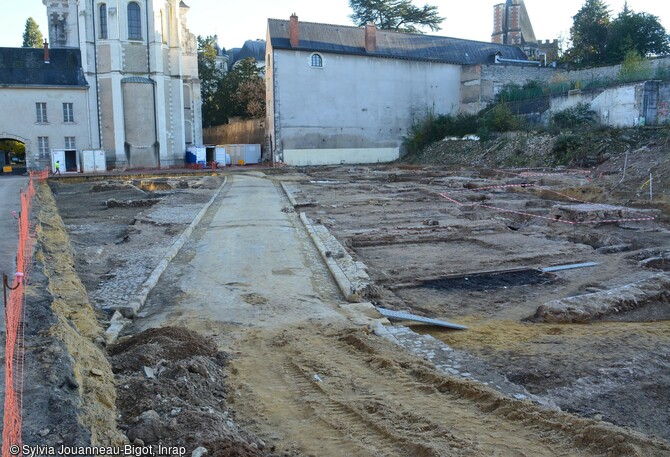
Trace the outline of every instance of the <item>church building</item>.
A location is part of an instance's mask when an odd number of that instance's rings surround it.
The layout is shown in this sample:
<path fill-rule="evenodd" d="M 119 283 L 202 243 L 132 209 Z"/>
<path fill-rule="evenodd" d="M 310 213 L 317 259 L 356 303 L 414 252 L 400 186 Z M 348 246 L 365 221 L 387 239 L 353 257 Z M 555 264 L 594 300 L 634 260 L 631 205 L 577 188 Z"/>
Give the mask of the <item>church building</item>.
<path fill-rule="evenodd" d="M 105 150 L 107 169 L 170 167 L 183 165 L 186 147 L 202 145 L 200 85 L 197 68 L 197 41 L 186 25 L 187 4 L 178 0 L 43 0 L 48 18 L 50 50 L 44 50 L 44 59 L 33 54 L 43 51 L 25 48 L 2 48 L 0 54 L 13 55 L 13 61 L 0 61 L 0 97 L 2 101 L 20 103 L 16 113 L 26 117 L 10 124 L 0 135 L 26 142 L 26 156 L 29 168 L 44 168 L 50 166 L 52 150 Z M 61 145 L 64 128 L 79 132 Z M 42 72 L 50 78 L 31 77 L 17 78 L 17 74 Z M 30 101 L 25 97 L 30 90 Z"/>

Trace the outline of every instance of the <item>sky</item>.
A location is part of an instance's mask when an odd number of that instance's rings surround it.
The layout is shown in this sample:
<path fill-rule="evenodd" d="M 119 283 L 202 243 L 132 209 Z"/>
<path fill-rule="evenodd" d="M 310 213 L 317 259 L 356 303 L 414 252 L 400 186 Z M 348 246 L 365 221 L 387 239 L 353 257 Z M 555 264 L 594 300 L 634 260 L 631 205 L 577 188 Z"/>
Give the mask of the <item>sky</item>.
<path fill-rule="evenodd" d="M 242 46 L 247 39 L 265 39 L 267 18 L 288 19 L 292 13 L 296 13 L 300 20 L 333 24 L 352 25 L 348 0 L 319 1 L 311 0 L 245 0 L 241 1 L 211 0 L 184 0 L 191 7 L 186 20 L 189 28 L 196 35 L 218 35 L 219 45 L 227 49 Z M 438 6 L 440 15 L 446 18 L 439 32 L 425 31 L 431 34 L 483 41 L 489 41 L 493 26 L 493 6 L 504 0 L 413 0 L 416 5 L 427 3 Z M 577 13 L 585 0 L 525 0 L 537 39 L 568 38 L 573 16 Z M 46 9 L 41 0 L 3 0 L 3 13 L 0 17 L 0 47 L 20 47 L 26 19 L 31 16 L 37 21 L 43 34 L 47 37 Z M 645 12 L 658 16 L 665 29 L 670 32 L 670 0 L 628 0 L 628 6 L 637 12 Z M 608 0 L 607 4 L 614 15 L 621 11 L 625 0 Z"/>

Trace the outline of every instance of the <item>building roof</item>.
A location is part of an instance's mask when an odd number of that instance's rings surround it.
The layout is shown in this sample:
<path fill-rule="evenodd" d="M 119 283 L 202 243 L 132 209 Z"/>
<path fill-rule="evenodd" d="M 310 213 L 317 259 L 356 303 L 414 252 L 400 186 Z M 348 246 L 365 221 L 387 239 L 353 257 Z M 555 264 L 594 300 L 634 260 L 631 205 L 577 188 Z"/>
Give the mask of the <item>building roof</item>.
<path fill-rule="evenodd" d="M 0 85 L 33 86 L 57 86 L 86 87 L 87 83 L 82 69 L 80 50 L 75 48 L 58 48 L 49 50 L 50 60 L 49 64 L 44 62 L 44 50 L 40 48 L 0 48 Z"/>
<path fill-rule="evenodd" d="M 495 54 L 499 52 L 504 59 L 528 60 L 522 49 L 515 46 L 430 35 L 404 33 L 384 30 L 376 30 L 377 51 L 368 53 L 365 49 L 365 28 L 349 26 L 314 23 L 299 21 L 300 47 L 291 47 L 289 39 L 289 20 L 268 19 L 268 24 L 271 46 L 276 49 L 296 49 L 317 52 L 373 56 L 391 58 L 431 61 L 468 65 L 492 62 Z"/>
<path fill-rule="evenodd" d="M 265 54 L 266 44 L 264 40 L 246 40 L 242 48 L 233 48 L 229 53 L 229 64 L 231 68 L 237 62 L 246 58 L 253 58 L 256 62 L 263 63 L 265 60 Z"/>

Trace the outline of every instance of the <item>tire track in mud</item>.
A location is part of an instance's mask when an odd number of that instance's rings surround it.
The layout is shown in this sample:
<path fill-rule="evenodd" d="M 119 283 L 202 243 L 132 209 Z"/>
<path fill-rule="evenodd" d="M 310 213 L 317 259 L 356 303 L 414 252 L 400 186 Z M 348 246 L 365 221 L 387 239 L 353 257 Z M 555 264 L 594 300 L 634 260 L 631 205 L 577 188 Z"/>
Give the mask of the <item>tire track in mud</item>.
<path fill-rule="evenodd" d="M 255 333 L 237 342 L 241 350 L 232 362 L 233 384 L 237 387 L 236 406 L 238 418 L 248 422 L 253 431 L 279 442 L 279 446 L 309 455 L 330 456 L 493 456 L 655 456 L 670 455 L 670 447 L 666 442 L 608 424 L 542 408 L 529 402 L 511 399 L 471 382 L 440 375 L 427 364 L 403 353 L 362 331 L 311 326 L 287 329 L 278 335 Z"/>
<path fill-rule="evenodd" d="M 311 381 L 307 380 L 304 373 L 290 357 L 280 356 L 272 361 L 275 368 L 258 374 L 262 376 L 267 375 L 264 385 L 259 388 L 250 384 L 247 376 L 242 376 L 245 382 L 237 385 L 237 392 L 243 392 L 246 396 L 257 397 L 250 406 L 236 397 L 237 410 L 251 411 L 252 420 L 256 423 L 258 418 L 266 419 L 268 425 L 259 429 L 271 433 L 276 429 L 280 429 L 283 435 L 288 435 L 289 439 L 284 442 L 286 448 L 296 448 L 295 444 L 289 441 L 296 435 L 311 435 L 320 437 L 322 449 L 325 453 L 320 455 L 338 455 L 327 450 L 336 450 L 343 455 L 360 455 L 369 451 L 364 443 L 366 434 L 362 433 L 363 429 L 355 420 L 344 422 L 341 415 L 335 414 L 336 404 L 325 402 Z M 289 412 L 290 418 L 280 417 L 280 422 L 275 422 L 272 411 Z M 355 439 L 351 439 L 353 433 L 357 433 Z M 304 446 L 297 446 L 303 452 Z M 234 368 L 233 373 L 239 372 Z"/>
<path fill-rule="evenodd" d="M 394 430 L 385 426 L 384 422 L 379 420 L 376 415 L 380 408 L 371 407 L 369 399 L 364 400 L 364 410 L 359 406 L 340 400 L 325 388 L 322 381 L 309 382 L 309 370 L 305 369 L 292 358 L 290 362 L 285 363 L 296 376 L 297 384 L 304 386 L 317 394 L 307 400 L 315 406 L 313 408 L 322 421 L 329 424 L 343 435 L 346 440 L 355 443 L 361 442 L 377 451 L 381 451 L 393 449 L 403 449 L 408 455 L 421 456 L 435 456 L 439 455 L 431 448 L 420 443 L 411 441 L 407 438 L 397 435 Z"/>
<path fill-rule="evenodd" d="M 498 453 L 489 454 L 489 450 L 480 447 L 480 455 L 546 455 L 535 450 L 531 452 L 535 435 L 541 437 L 540 442 L 546 444 L 547 455 L 585 455 L 640 456 L 665 455 L 670 452 L 670 445 L 665 441 L 649 437 L 643 434 L 606 423 L 582 418 L 562 412 L 544 408 L 527 401 L 519 401 L 502 395 L 479 384 L 457 378 L 442 376 L 425 364 L 413 364 L 402 361 L 398 364 L 407 370 L 407 374 L 417 383 L 428 389 L 432 388 L 454 401 L 474 406 L 487 416 L 474 419 L 481 422 L 479 438 L 483 443 L 487 436 L 487 423 L 494 425 L 496 416 L 514 425 L 515 424 L 530 432 L 530 441 L 522 447 L 523 453 L 513 447 L 506 447 L 505 440 L 500 440 L 501 434 L 495 432 L 491 434 L 492 441 L 488 444 L 498 448 Z M 352 332 L 345 337 L 338 339 L 353 346 L 352 354 L 363 349 L 373 353 L 384 361 L 383 351 L 379 350 L 378 342 L 365 338 L 359 333 Z M 398 373 L 396 369 L 388 373 L 389 363 L 383 363 L 377 371 L 380 376 L 387 376 Z M 463 410 L 459 410 L 461 423 L 470 418 Z M 432 410 L 426 409 L 425 415 L 439 420 L 439 416 L 432 416 Z M 517 442 L 526 439 L 526 435 L 516 435 Z"/>

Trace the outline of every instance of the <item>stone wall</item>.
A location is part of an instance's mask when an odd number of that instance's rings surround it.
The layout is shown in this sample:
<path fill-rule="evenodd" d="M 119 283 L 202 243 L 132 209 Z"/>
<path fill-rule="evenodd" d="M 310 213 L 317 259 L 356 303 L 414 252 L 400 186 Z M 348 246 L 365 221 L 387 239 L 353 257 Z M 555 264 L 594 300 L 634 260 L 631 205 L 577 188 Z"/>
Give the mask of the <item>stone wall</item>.
<path fill-rule="evenodd" d="M 597 67 L 579 70 L 567 71 L 559 72 L 566 80 L 573 82 L 580 82 L 585 83 L 592 80 L 617 79 L 621 70 L 621 64 L 604 67 Z M 663 57 L 645 61 L 651 75 L 652 75 L 660 68 L 670 68 L 670 57 Z"/>
<path fill-rule="evenodd" d="M 580 103 L 588 104 L 598 117 L 601 124 L 614 127 L 633 127 L 641 125 L 662 125 L 670 122 L 669 110 L 670 102 L 670 82 L 649 81 L 637 83 L 623 84 L 615 87 L 595 89 L 584 91 L 570 91 L 570 93 L 552 97 L 548 114 L 574 107 Z"/>
<path fill-rule="evenodd" d="M 586 83 L 593 80 L 617 79 L 621 70 L 621 64 L 604 67 L 598 67 L 569 71 L 548 67 L 541 67 L 514 65 L 487 64 L 481 66 L 481 76 L 482 80 L 492 81 L 495 88 L 495 93 L 498 93 L 500 88 L 506 84 L 512 83 L 522 85 L 529 81 L 534 80 L 550 83 L 566 81 Z M 670 68 L 670 57 L 647 60 L 649 71 L 652 75 L 660 68 Z"/>
<path fill-rule="evenodd" d="M 461 86 L 461 112 L 472 113 L 485 108 L 506 85 L 513 84 L 522 86 L 530 81 L 538 81 L 549 84 L 568 82 L 584 87 L 595 80 L 603 82 L 607 80 L 616 81 L 619 77 L 622 65 L 617 65 L 568 71 L 549 67 L 542 67 L 522 65 L 487 64 L 483 65 L 464 66 L 462 71 Z M 670 57 L 647 60 L 649 79 L 653 79 L 659 68 L 670 69 Z"/>
<path fill-rule="evenodd" d="M 508 84 L 522 85 L 530 81 L 536 80 L 548 83 L 558 74 L 559 70 L 549 67 L 521 65 L 488 64 L 482 65 L 463 66 L 461 76 L 461 99 L 460 112 L 471 114 L 484 109 L 495 100 L 495 96 Z"/>

